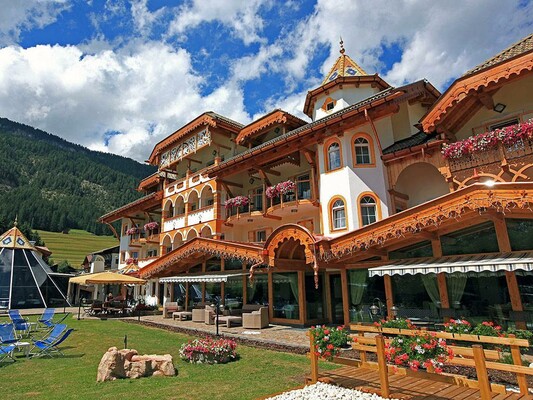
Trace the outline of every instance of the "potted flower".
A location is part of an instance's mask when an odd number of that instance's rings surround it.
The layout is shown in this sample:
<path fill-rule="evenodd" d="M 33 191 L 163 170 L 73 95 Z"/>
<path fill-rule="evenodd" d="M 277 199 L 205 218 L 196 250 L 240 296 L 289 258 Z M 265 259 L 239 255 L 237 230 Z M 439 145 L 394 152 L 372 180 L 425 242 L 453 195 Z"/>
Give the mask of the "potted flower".
<path fill-rule="evenodd" d="M 294 182 L 290 180 L 286 180 L 288 181 L 281 182 L 276 185 L 276 189 L 279 194 L 282 195 L 288 194 L 294 192 L 296 186 Z"/>
<path fill-rule="evenodd" d="M 383 319 L 379 321 L 375 322 L 374 321 L 374 325 L 379 328 L 383 328 L 406 329 L 417 329 L 411 322 L 409 319 L 398 318 L 396 319 L 387 320 Z"/>
<path fill-rule="evenodd" d="M 502 327 L 490 321 L 483 321 L 482 323 L 477 325 L 472 329 L 471 334 L 475 335 L 484 336 L 488 336 L 499 337 L 503 336 L 502 332 L 501 331 Z"/>
<path fill-rule="evenodd" d="M 421 332 L 413 336 L 407 336 L 399 335 L 390 340 L 385 346 L 385 354 L 388 362 L 392 363 L 396 366 L 404 366 L 408 367 L 412 370 L 416 371 L 420 368 L 424 369 L 433 368 L 435 373 L 442 373 L 442 367 L 445 360 L 453 358 L 453 353 L 451 349 L 447 347 L 446 339 L 438 339 L 427 332 Z"/>
<path fill-rule="evenodd" d="M 270 199 L 272 199 L 279 196 L 279 192 L 277 190 L 276 186 L 270 186 L 266 188 L 265 193 L 266 197 Z"/>
<path fill-rule="evenodd" d="M 234 207 L 244 207 L 248 205 L 250 200 L 247 196 L 243 196 L 239 195 L 239 196 L 234 197 L 227 200 L 224 204 L 225 208 L 228 209 Z"/>
<path fill-rule="evenodd" d="M 139 233 L 139 228 L 135 226 L 130 228 L 126 231 L 127 236 L 128 235 L 133 235 Z"/>
<path fill-rule="evenodd" d="M 153 231 L 157 229 L 158 229 L 159 225 L 157 222 L 153 221 L 149 222 L 144 225 L 144 230 L 148 232 L 149 231 Z"/>
<path fill-rule="evenodd" d="M 467 320 L 463 319 L 450 319 L 450 321 L 449 322 L 444 324 L 444 328 L 445 332 L 460 334 L 469 334 L 472 330 L 472 325 Z"/>
<path fill-rule="evenodd" d="M 327 360 L 331 360 L 338 355 L 341 349 L 346 349 L 351 341 L 348 331 L 344 326 L 334 327 L 327 327 L 324 325 L 320 326 L 318 325 L 315 327 L 310 327 L 310 334 L 314 337 L 315 349 L 315 355 Z"/>

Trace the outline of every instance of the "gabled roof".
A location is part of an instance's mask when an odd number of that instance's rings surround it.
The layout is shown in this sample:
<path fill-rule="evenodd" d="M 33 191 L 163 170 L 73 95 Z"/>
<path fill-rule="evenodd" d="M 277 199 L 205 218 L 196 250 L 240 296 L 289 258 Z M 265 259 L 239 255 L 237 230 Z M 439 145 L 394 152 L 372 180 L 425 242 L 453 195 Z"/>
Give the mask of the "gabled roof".
<path fill-rule="evenodd" d="M 241 144 L 259 134 L 263 133 L 268 129 L 274 125 L 287 125 L 288 127 L 293 129 L 300 126 L 307 124 L 307 122 L 287 112 L 280 109 L 276 109 L 271 112 L 254 121 L 243 128 L 240 132 L 236 139 L 236 143 Z"/>
<path fill-rule="evenodd" d="M 406 149 L 423 144 L 434 139 L 437 135 L 428 135 L 420 131 L 409 137 L 395 142 L 390 146 L 382 150 L 382 154 L 387 155 L 385 154 L 390 154 Z"/>
<path fill-rule="evenodd" d="M 431 133 L 449 117 L 454 120 L 462 120 L 458 116 L 452 117 L 453 113 L 463 114 L 463 119 L 476 110 L 482 107 L 481 102 L 476 100 L 473 95 L 489 93 L 509 81 L 520 77 L 533 71 L 533 34 L 519 41 L 490 59 L 477 66 L 455 81 L 429 110 L 421 121 L 424 132 Z"/>
<path fill-rule="evenodd" d="M 200 127 L 207 125 L 213 127 L 220 127 L 236 134 L 242 129 L 243 125 L 237 122 L 213 112 L 209 111 L 202 114 L 167 137 L 155 145 L 149 158 L 147 161 L 152 165 L 156 163 L 157 156 L 166 148 Z"/>
<path fill-rule="evenodd" d="M 140 181 L 140 182 L 137 189 L 139 191 L 147 190 L 152 187 L 156 186 L 160 182 L 161 178 L 159 174 L 159 171 L 157 171 L 152 174 Z"/>

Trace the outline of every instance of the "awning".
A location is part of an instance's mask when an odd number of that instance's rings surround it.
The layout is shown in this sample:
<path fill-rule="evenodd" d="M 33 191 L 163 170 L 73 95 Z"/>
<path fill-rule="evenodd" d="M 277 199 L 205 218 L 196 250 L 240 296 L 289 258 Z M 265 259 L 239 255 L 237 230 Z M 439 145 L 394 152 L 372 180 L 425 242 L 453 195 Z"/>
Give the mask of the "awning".
<path fill-rule="evenodd" d="M 533 271 L 533 252 L 513 252 L 515 253 L 462 256 L 451 256 L 436 258 L 426 258 L 404 259 L 395 261 L 379 267 L 369 268 L 369 276 L 400 275 L 414 274 L 447 273 L 464 273 L 510 271 L 520 270 L 527 271 Z"/>
<path fill-rule="evenodd" d="M 83 274 L 69 279 L 69 283 L 84 284 L 144 284 L 147 282 L 141 279 L 126 275 L 115 272 L 105 271 L 107 272 L 102 272 L 90 274 Z"/>
<path fill-rule="evenodd" d="M 210 282 L 214 283 L 227 282 L 229 278 L 234 278 L 241 277 L 249 274 L 246 272 L 238 272 L 240 273 L 224 274 L 196 275 L 183 275 L 171 277 L 160 278 L 159 281 L 161 283 L 173 283 L 196 282 Z"/>

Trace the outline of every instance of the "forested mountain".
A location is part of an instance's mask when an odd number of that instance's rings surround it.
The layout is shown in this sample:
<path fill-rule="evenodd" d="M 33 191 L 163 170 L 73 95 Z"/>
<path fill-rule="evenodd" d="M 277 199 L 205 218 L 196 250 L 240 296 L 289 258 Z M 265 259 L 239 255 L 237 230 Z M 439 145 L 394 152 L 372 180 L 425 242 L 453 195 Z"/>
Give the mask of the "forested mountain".
<path fill-rule="evenodd" d="M 109 228 L 97 222 L 98 217 L 111 210 L 134 200 L 142 196 L 135 189 L 141 179 L 149 175 L 155 171 L 154 167 L 141 164 L 131 159 L 111 154 L 93 151 L 37 129 L 0 117 L 0 221 L 13 221 L 17 214 L 19 222 L 27 224 L 33 228 L 52 231 L 61 231 L 67 228 L 83 229 L 98 234 L 110 234 Z"/>

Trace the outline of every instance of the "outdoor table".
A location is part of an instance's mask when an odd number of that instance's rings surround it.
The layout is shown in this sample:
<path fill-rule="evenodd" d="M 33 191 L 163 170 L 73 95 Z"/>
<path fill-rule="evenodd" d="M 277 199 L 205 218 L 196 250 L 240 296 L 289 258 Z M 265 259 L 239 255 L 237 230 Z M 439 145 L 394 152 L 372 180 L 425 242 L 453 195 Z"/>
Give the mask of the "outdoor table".
<path fill-rule="evenodd" d="M 232 316 L 228 315 L 230 316 L 219 316 L 218 321 L 219 319 L 219 323 L 225 323 L 227 328 L 230 328 L 232 323 L 232 322 L 236 324 L 242 324 L 242 317 L 238 316 Z"/>
<path fill-rule="evenodd" d="M 17 347 L 17 351 L 21 351 L 23 352 L 25 357 L 29 357 L 30 351 L 31 343 L 27 342 L 20 342 L 20 341 L 13 344 Z"/>
<path fill-rule="evenodd" d="M 181 321 L 189 319 L 189 317 L 192 318 L 192 312 L 186 311 L 178 311 L 172 313 L 173 320 L 179 319 L 179 321 Z"/>

